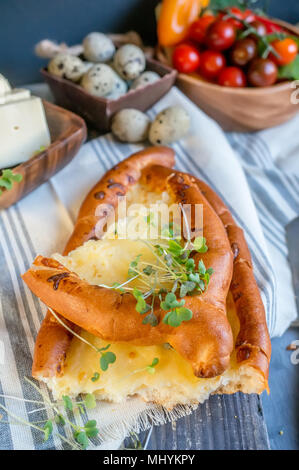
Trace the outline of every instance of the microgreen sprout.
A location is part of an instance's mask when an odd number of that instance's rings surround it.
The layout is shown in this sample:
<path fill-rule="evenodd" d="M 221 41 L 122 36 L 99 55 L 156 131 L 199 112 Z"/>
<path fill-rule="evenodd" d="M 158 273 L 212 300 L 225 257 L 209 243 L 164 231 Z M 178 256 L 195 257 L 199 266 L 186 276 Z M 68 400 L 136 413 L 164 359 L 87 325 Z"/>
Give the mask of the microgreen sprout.
<path fill-rule="evenodd" d="M 48 441 L 54 432 L 54 423 L 63 427 L 66 425 L 72 429 L 73 436 L 74 440 L 69 439 L 59 433 L 55 433 L 60 439 L 70 445 L 70 447 L 74 450 L 86 449 L 89 444 L 89 439 L 97 436 L 99 432 L 96 421 L 94 420 L 88 421 L 82 426 L 76 425 L 68 418 L 67 413 L 62 413 L 60 402 L 52 402 L 47 396 L 36 384 L 26 377 L 25 376 L 25 381 L 29 383 L 42 397 L 44 401 L 31 401 L 38 404 L 43 403 L 45 407 L 51 409 L 53 413 L 53 418 L 39 422 L 29 422 L 17 416 L 8 409 L 4 405 L 0 404 L 0 409 L 4 410 L 8 416 L 18 423 L 34 428 L 42 433 L 44 442 Z M 78 410 L 80 413 L 84 413 L 84 407 L 86 410 L 95 408 L 96 402 L 94 395 L 90 393 L 85 395 L 82 401 L 73 401 L 69 396 L 65 395 L 62 398 L 62 404 L 65 411 L 74 413 Z M 10 399 L 23 400 L 16 397 L 6 397 L 6 399 Z M 38 423 L 44 423 L 43 427 L 39 426 Z M 0 420 L 0 424 L 5 422 Z"/>
<path fill-rule="evenodd" d="M 53 429 L 53 422 L 50 420 L 48 420 L 45 425 L 43 429 L 44 429 L 44 442 L 48 441 L 49 437 L 52 435 Z"/>
<path fill-rule="evenodd" d="M 147 372 L 152 375 L 155 374 L 156 370 L 155 368 L 159 363 L 159 358 L 155 357 L 150 364 L 142 368 L 138 369 L 135 370 L 130 373 L 122 378 L 122 380 L 124 380 L 132 376 L 133 375 L 143 372 Z"/>
<path fill-rule="evenodd" d="M 113 364 L 116 360 L 116 356 L 113 352 L 109 351 L 103 352 L 105 350 L 109 347 L 111 346 L 109 344 L 106 348 L 98 349 L 98 353 L 99 351 L 101 355 L 100 360 L 100 364 L 102 371 L 106 371 L 108 369 L 109 365 L 109 364 Z"/>
<path fill-rule="evenodd" d="M 97 436 L 99 432 L 96 421 L 94 420 L 88 420 L 83 427 L 77 426 L 76 425 L 73 434 L 73 436 L 75 440 L 81 447 L 84 451 L 89 445 L 89 439 Z"/>
<path fill-rule="evenodd" d="M 176 227 L 173 222 L 162 228 L 160 243 L 154 243 L 153 241 L 141 239 L 155 259 L 152 263 L 142 260 L 142 254 L 138 254 L 129 264 L 127 281 L 120 283 L 115 283 L 111 286 L 99 284 L 103 287 L 116 290 L 122 293 L 130 291 L 136 300 L 136 311 L 144 317 L 142 323 L 153 327 L 157 326 L 159 322 L 155 312 L 155 307 L 160 304 L 162 310 L 166 311 L 163 322 L 171 326 L 180 326 L 183 321 L 189 321 L 192 317 L 192 311 L 184 307 L 185 301 L 182 297 L 204 293 L 208 285 L 214 269 L 206 268 L 203 261 L 195 262 L 194 253 L 206 253 L 208 249 L 204 236 L 198 236 L 191 240 L 191 234 L 187 216 L 182 205 L 180 205 L 183 216 L 187 234 L 184 246 L 179 236 L 181 227 Z M 114 356 L 108 353 L 101 360 L 102 370 L 106 370 L 106 363 L 113 363 Z M 170 294 L 174 299 L 171 304 L 163 298 L 164 294 Z M 151 224 L 153 216 L 151 212 L 146 218 L 146 223 Z"/>
<path fill-rule="evenodd" d="M 144 219 L 149 226 L 151 226 L 155 227 L 156 225 L 154 219 L 155 221 L 155 217 L 154 213 L 150 212 L 147 216 L 144 217 Z"/>
<path fill-rule="evenodd" d="M 159 362 L 159 358 L 155 357 L 150 365 L 147 366 L 146 369 L 148 373 L 153 374 L 156 372 L 156 368 L 155 370 L 156 364 L 157 366 Z"/>
<path fill-rule="evenodd" d="M 149 305 L 146 303 L 142 292 L 136 288 L 134 288 L 133 291 L 133 295 L 137 301 L 136 306 L 136 311 L 141 314 L 143 314 L 150 310 L 150 305 Z"/>
<path fill-rule="evenodd" d="M 139 262 L 142 255 L 140 253 L 130 264 L 130 266 L 128 272 L 128 277 L 131 278 L 137 275 L 138 275 L 138 271 L 137 273 L 135 269 L 137 267 Z"/>
<path fill-rule="evenodd" d="M 196 266 L 195 261 L 192 255 L 193 252 L 204 253 L 208 250 L 205 237 L 196 237 L 193 242 L 189 239 L 183 247 L 179 240 L 171 238 L 164 242 L 154 245 L 148 241 L 144 242 L 156 258 L 156 264 L 147 263 L 142 261 L 141 255 L 139 255 L 131 262 L 128 273 L 129 279 L 131 275 L 138 276 L 138 280 L 143 279 L 150 289 L 144 293 L 135 287 L 133 289 L 133 295 L 136 300 L 136 311 L 142 315 L 149 313 L 143 320 L 143 325 L 148 323 L 152 326 L 158 325 L 158 320 L 154 312 L 155 298 L 160 297 L 160 305 L 162 309 L 168 311 L 162 322 L 171 326 L 180 326 L 183 321 L 189 321 L 192 317 L 192 311 L 184 307 L 185 300 L 177 301 L 175 293 L 177 292 L 180 298 L 190 295 L 199 294 L 205 291 L 209 283 L 213 270 L 212 268 L 206 268 L 201 259 Z M 161 283 L 169 287 L 166 292 L 173 300 L 173 305 L 167 305 L 167 300 L 162 301 Z M 147 304 L 146 300 L 150 296 L 152 296 L 152 302 Z"/>
<path fill-rule="evenodd" d="M 89 393 L 85 395 L 84 398 L 83 402 L 86 408 L 89 409 L 94 409 L 96 406 L 96 400 L 94 394 L 90 393 Z"/>
<path fill-rule="evenodd" d="M 123 449 L 126 450 L 132 450 L 130 449 L 137 450 L 143 450 L 143 447 L 141 442 L 138 436 L 135 432 L 130 432 L 130 438 L 132 442 L 132 447 L 127 447 Z"/>
<path fill-rule="evenodd" d="M 62 397 L 64 404 L 65 410 L 73 411 L 73 405 L 72 401 L 69 396 L 67 396 L 63 395 Z"/>
<path fill-rule="evenodd" d="M 192 317 L 192 311 L 189 309 L 184 307 L 185 302 L 184 298 L 178 301 L 175 294 L 171 292 L 167 294 L 164 301 L 162 301 L 160 305 L 162 309 L 169 312 L 163 317 L 163 323 L 171 326 L 176 327 L 180 326 L 183 321 L 189 321 Z"/>
<path fill-rule="evenodd" d="M 94 382 L 98 381 L 100 377 L 100 374 L 97 372 L 96 371 L 92 377 L 91 376 L 91 381 Z"/>
<path fill-rule="evenodd" d="M 20 174 L 15 173 L 10 169 L 5 169 L 0 172 L 0 187 L 4 188 L 4 189 L 8 190 L 12 189 L 13 185 L 13 182 L 19 182 L 22 180 L 23 176 Z M 1 196 L 3 192 L 0 188 L 0 196 Z"/>
<path fill-rule="evenodd" d="M 59 425 L 65 426 L 66 423 L 64 418 L 63 418 L 62 414 L 57 414 L 54 419 L 55 423 Z"/>
<path fill-rule="evenodd" d="M 39 153 L 44 151 L 45 149 L 46 151 L 46 147 L 44 146 L 40 146 L 40 148 L 34 152 L 33 156 L 35 156 L 39 154 Z"/>
<path fill-rule="evenodd" d="M 90 347 L 95 351 L 100 354 L 100 366 L 102 371 L 106 371 L 108 369 L 109 365 L 109 364 L 113 364 L 116 360 L 116 355 L 111 351 L 106 350 L 110 348 L 111 344 L 108 344 L 107 346 L 100 348 L 97 347 L 81 336 L 77 333 L 72 330 L 69 326 L 65 324 L 61 318 L 54 312 L 54 310 L 49 307 L 48 308 L 51 313 L 56 319 L 56 320 L 76 337 Z M 96 375 L 99 372 L 95 372 Z"/>

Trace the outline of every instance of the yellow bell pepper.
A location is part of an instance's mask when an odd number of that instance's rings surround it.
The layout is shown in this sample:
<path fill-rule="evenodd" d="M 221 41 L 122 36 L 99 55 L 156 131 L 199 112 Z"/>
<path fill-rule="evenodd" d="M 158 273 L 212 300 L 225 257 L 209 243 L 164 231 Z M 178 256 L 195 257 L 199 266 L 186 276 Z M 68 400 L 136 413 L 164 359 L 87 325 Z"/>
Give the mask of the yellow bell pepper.
<path fill-rule="evenodd" d="M 209 4 L 209 0 L 163 0 L 160 11 L 157 30 L 159 44 L 163 46 L 172 46 L 183 40 L 187 35 L 190 24 L 198 17 L 202 6 L 205 7 Z"/>

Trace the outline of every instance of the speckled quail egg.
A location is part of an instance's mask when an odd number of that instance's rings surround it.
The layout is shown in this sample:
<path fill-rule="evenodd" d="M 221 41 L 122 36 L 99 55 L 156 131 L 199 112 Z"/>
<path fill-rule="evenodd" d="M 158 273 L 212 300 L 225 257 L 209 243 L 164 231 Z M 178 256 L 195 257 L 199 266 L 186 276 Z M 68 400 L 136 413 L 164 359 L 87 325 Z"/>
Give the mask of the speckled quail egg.
<path fill-rule="evenodd" d="M 126 85 L 110 66 L 103 64 L 96 64 L 89 69 L 87 73 L 83 77 L 81 83 L 82 87 L 91 94 L 96 96 L 103 97 L 111 98 L 111 95 L 115 96 L 123 94 L 126 90 Z"/>
<path fill-rule="evenodd" d="M 115 51 L 115 47 L 112 41 L 109 37 L 102 33 L 96 32 L 92 32 L 85 37 L 83 41 L 83 53 L 85 58 L 90 61 L 98 63 L 101 62 L 107 62 L 113 58 Z"/>
<path fill-rule="evenodd" d="M 75 82 L 79 81 L 81 77 L 82 77 L 86 70 L 85 66 L 82 60 L 78 57 L 70 54 L 64 53 L 59 53 L 48 63 L 48 70 L 51 74 L 68 79 Z"/>
<path fill-rule="evenodd" d="M 159 113 L 151 125 L 149 133 L 149 139 L 152 144 L 157 145 L 167 145 L 178 140 L 188 133 L 190 126 L 190 117 L 186 110 L 179 106 L 172 106 L 167 108 Z"/>
<path fill-rule="evenodd" d="M 145 69 L 146 63 L 145 56 L 142 50 L 138 47 L 134 45 L 130 44 L 126 44 L 119 48 L 116 52 L 114 56 L 114 66 L 119 75 L 126 80 L 133 80 L 138 77 Z"/>
<path fill-rule="evenodd" d="M 118 99 L 118 98 L 126 93 L 128 88 L 127 83 L 123 80 L 116 74 L 116 81 L 115 86 L 111 93 L 110 93 L 107 95 L 106 96 L 107 99 Z"/>
<path fill-rule="evenodd" d="M 7 79 L 1 74 L 0 75 L 0 96 L 5 95 L 5 94 L 10 92 L 11 91 L 11 87 Z"/>
<path fill-rule="evenodd" d="M 155 72 L 151 71 L 147 71 L 143 73 L 132 82 L 130 89 L 136 89 L 144 87 L 149 84 L 153 83 L 160 79 L 160 76 Z"/>
<path fill-rule="evenodd" d="M 131 143 L 144 141 L 148 136 L 149 129 L 150 125 L 150 120 L 147 115 L 136 109 L 131 108 L 127 108 L 120 111 L 115 114 L 112 120 L 112 133 L 120 140 L 124 142 L 129 142 Z"/>

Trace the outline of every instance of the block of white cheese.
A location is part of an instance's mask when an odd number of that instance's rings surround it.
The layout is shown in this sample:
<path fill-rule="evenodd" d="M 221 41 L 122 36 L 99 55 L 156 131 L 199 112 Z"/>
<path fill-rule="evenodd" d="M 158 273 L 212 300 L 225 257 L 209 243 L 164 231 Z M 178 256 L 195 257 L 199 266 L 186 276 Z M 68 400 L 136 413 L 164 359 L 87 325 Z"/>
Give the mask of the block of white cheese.
<path fill-rule="evenodd" d="M 12 90 L 4 77 L 0 75 L 0 169 L 12 167 L 30 159 L 42 147 L 46 147 L 50 145 L 50 135 L 42 102 L 40 98 L 36 97 L 31 97 L 29 90 L 18 89 Z"/>
<path fill-rule="evenodd" d="M 7 79 L 1 74 L 0 75 L 0 96 L 5 95 L 5 94 L 10 92 L 11 90 L 10 84 L 9 83 Z"/>
<path fill-rule="evenodd" d="M 2 95 L 0 93 L 0 105 L 15 101 L 18 101 L 30 98 L 30 91 L 26 89 L 13 89 L 8 93 L 6 93 Z"/>
<path fill-rule="evenodd" d="M 14 166 L 31 158 L 35 153 L 39 151 L 41 147 L 46 147 L 50 145 L 50 137 L 43 106 L 41 99 L 37 97 L 32 97 L 21 101 L 11 102 L 0 106 L 0 169 Z"/>

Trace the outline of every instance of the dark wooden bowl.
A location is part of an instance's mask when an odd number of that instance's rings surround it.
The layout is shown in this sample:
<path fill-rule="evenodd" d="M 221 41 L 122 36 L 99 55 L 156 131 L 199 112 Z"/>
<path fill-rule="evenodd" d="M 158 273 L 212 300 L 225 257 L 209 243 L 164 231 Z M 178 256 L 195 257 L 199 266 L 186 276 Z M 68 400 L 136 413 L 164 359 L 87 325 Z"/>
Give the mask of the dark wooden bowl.
<path fill-rule="evenodd" d="M 294 86 L 292 89 L 292 82 L 288 81 L 282 82 L 269 87 L 257 88 L 238 88 L 224 87 L 206 81 L 198 77 L 184 74 L 178 74 L 177 81 L 178 87 L 201 109 L 218 122 L 225 131 L 234 131 L 238 132 L 247 131 L 255 131 L 275 126 L 283 123 L 293 117 L 299 110 L 299 106 L 291 102 L 291 95 L 294 91 Z M 171 60 L 170 55 L 160 48 L 157 48 L 156 54 L 158 59 L 163 63 L 170 64 Z M 299 29 L 294 26 L 276 19 L 275 22 L 291 32 L 291 34 L 299 36 Z"/>
<path fill-rule="evenodd" d="M 22 182 L 14 182 L 11 190 L 4 190 L 0 198 L 0 209 L 4 209 L 14 204 L 46 181 L 69 163 L 76 154 L 82 144 L 86 140 L 87 132 L 85 122 L 78 116 L 47 101 L 43 101 L 44 106 L 51 137 L 51 142 L 50 146 L 27 161 L 15 167 L 12 172 L 23 175 Z"/>
<path fill-rule="evenodd" d="M 89 123 L 101 132 L 106 132 L 110 130 L 110 121 L 113 114 L 124 108 L 134 108 L 145 111 L 158 101 L 164 95 L 168 92 L 175 81 L 177 73 L 175 70 L 152 59 L 147 59 L 147 70 L 154 71 L 159 74 L 161 78 L 155 82 L 137 90 L 130 90 L 126 94 L 115 100 L 110 100 L 94 96 L 87 92 L 80 86 L 68 80 L 52 75 L 45 69 L 41 70 L 42 75 L 50 87 L 55 99 L 56 103 L 65 108 L 71 110 L 84 118 Z"/>

